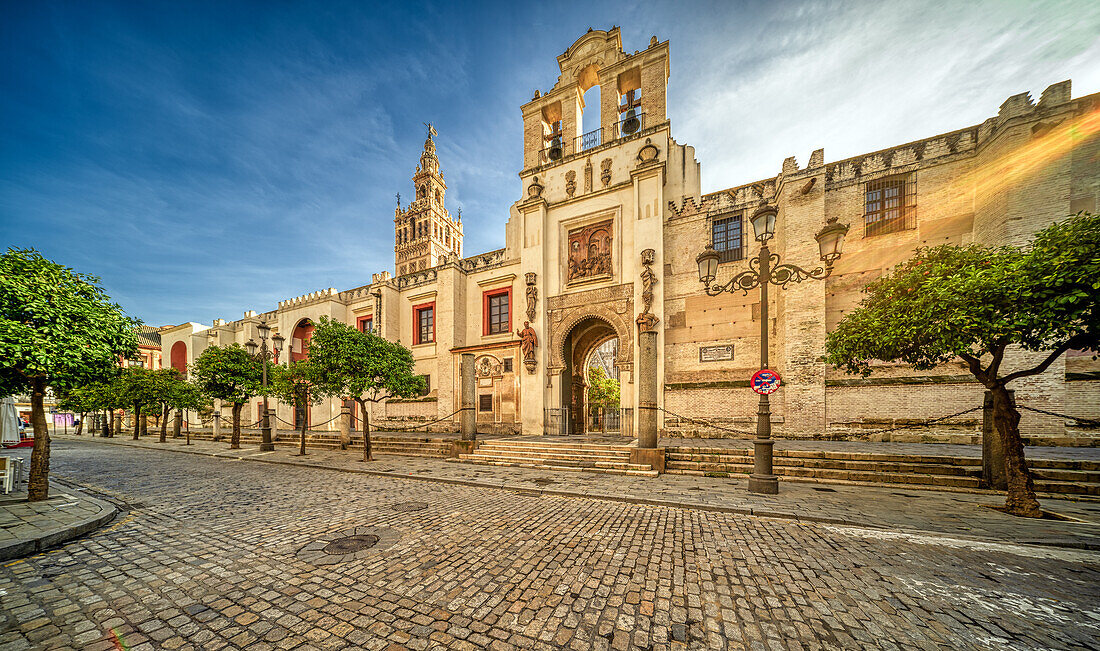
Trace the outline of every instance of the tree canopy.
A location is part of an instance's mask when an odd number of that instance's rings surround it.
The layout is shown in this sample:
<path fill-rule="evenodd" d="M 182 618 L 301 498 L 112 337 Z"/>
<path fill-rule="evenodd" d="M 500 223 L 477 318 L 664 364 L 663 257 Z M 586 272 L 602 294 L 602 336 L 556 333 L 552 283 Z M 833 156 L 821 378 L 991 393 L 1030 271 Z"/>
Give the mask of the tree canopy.
<path fill-rule="evenodd" d="M 249 399 L 262 393 L 262 360 L 257 356 L 251 355 L 239 344 L 233 343 L 222 347 L 212 346 L 205 349 L 195 362 L 191 369 L 193 380 L 202 393 L 212 399 L 225 401 L 232 404 L 233 428 L 231 438 L 231 448 L 238 448 L 240 435 L 240 414 L 243 406 Z"/>
<path fill-rule="evenodd" d="M 961 358 L 976 378 L 994 394 L 994 421 L 1005 445 L 1009 493 L 1007 505 L 1009 512 L 1037 516 L 1039 512 L 1018 429 L 1019 414 L 1005 387 L 1015 379 L 1040 374 L 1069 349 L 1097 349 L 1100 345 L 1100 216 L 1080 212 L 1037 233 L 1027 248 L 991 247 L 979 244 L 948 245 L 919 249 L 913 257 L 864 289 L 866 296 L 857 309 L 846 315 L 827 337 L 825 361 L 855 374 L 870 375 L 873 360 L 905 362 L 922 371 Z M 1033 366 L 1002 372 L 1002 364 L 1010 346 L 1041 353 L 1040 361 Z"/>
<path fill-rule="evenodd" d="M 48 386 L 61 392 L 111 375 L 121 359 L 136 355 L 137 343 L 134 329 L 140 322 L 125 315 L 120 306 L 112 302 L 94 276 L 78 273 L 65 266 L 47 259 L 33 249 L 8 249 L 0 258 L 0 384 L 9 392 L 29 390 L 32 396 L 32 417 L 35 439 L 28 482 L 28 496 L 31 501 L 46 499 L 48 494 L 49 440 L 42 397 Z"/>
<path fill-rule="evenodd" d="M 372 459 L 366 403 L 395 398 L 407 398 L 420 395 L 424 389 L 424 378 L 413 374 L 414 362 L 411 351 L 398 342 L 392 342 L 372 333 L 361 332 L 348 325 L 322 317 L 315 326 L 309 351 L 309 359 L 315 365 L 317 385 L 328 395 L 345 396 L 356 401 L 362 412 L 362 427 L 364 443 L 364 460 Z"/>

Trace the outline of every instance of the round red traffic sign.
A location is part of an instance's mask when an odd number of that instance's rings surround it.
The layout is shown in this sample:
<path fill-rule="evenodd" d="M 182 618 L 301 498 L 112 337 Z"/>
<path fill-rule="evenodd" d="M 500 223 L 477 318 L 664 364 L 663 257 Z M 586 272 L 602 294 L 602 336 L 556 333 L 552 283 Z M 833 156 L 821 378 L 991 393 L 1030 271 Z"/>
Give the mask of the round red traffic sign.
<path fill-rule="evenodd" d="M 764 395 L 773 393 L 779 388 L 781 381 L 779 374 L 773 370 L 767 369 L 761 369 L 754 374 L 750 381 L 750 385 L 753 391 L 759 394 Z"/>

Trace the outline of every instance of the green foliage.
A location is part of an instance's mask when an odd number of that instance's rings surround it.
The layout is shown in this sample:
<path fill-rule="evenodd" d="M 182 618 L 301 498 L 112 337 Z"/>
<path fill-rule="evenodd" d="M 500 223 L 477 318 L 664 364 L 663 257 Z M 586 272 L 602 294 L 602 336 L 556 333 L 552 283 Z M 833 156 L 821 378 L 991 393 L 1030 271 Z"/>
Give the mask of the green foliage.
<path fill-rule="evenodd" d="M 363 333 L 345 324 L 322 317 L 315 327 L 311 341 L 309 354 L 310 360 L 315 366 L 317 384 L 327 395 L 346 396 L 359 400 L 375 402 L 388 398 L 406 398 L 420 395 L 424 389 L 424 380 L 413 372 L 414 362 L 411 351 L 399 343 L 389 341 L 372 333 Z"/>
<path fill-rule="evenodd" d="M 1097 348 L 1100 341 L 1100 217 L 1081 212 L 1038 233 L 1031 246 L 1022 250 L 1009 247 L 994 248 L 976 244 L 962 246 L 946 245 L 918 250 L 915 256 L 864 289 L 866 296 L 857 309 L 847 315 L 827 337 L 825 360 L 851 373 L 870 374 L 870 360 L 903 361 L 923 371 L 961 356 L 969 362 L 990 355 L 993 359 L 982 382 L 1001 382 L 997 375 L 1000 357 L 1006 346 L 1016 344 L 1028 350 L 1054 350 L 1060 353 L 1069 348 Z"/>
<path fill-rule="evenodd" d="M 156 377 L 154 372 L 139 366 L 132 366 L 123 369 L 115 386 L 118 402 L 128 408 L 145 411 L 147 407 L 158 403 L 158 389 Z"/>
<path fill-rule="evenodd" d="M 39 379 L 61 391 L 111 376 L 122 358 L 134 356 L 138 349 L 134 328 L 139 322 L 124 315 L 120 307 L 111 301 L 93 276 L 77 273 L 71 269 L 46 259 L 32 249 L 9 249 L 0 258 L 0 384 L 6 390 L 27 388 L 32 379 Z"/>
<path fill-rule="evenodd" d="M 287 365 L 272 365 L 269 370 L 269 387 L 272 394 L 284 402 L 298 407 L 302 407 L 308 404 L 315 404 L 327 395 L 326 391 L 327 387 L 320 385 L 316 365 L 309 360 L 290 361 Z"/>
<path fill-rule="evenodd" d="M 618 409 L 620 404 L 620 382 L 616 379 L 608 377 L 602 367 L 589 367 L 588 372 L 588 400 L 590 405 L 599 406 L 609 409 Z"/>
<path fill-rule="evenodd" d="M 196 385 L 187 381 L 177 369 L 169 367 L 160 369 L 152 373 L 157 399 L 163 408 L 180 409 L 201 409 L 206 402 L 202 393 Z"/>
<path fill-rule="evenodd" d="M 113 381 L 92 382 L 68 391 L 59 402 L 59 407 L 64 410 L 83 413 L 111 409 L 119 407 L 116 395 L 117 390 Z"/>
<path fill-rule="evenodd" d="M 234 343 L 223 347 L 209 346 L 198 358 L 191 369 L 195 384 L 203 394 L 210 398 L 241 405 L 262 392 L 262 362 L 256 357 L 251 355 L 239 344 Z"/>

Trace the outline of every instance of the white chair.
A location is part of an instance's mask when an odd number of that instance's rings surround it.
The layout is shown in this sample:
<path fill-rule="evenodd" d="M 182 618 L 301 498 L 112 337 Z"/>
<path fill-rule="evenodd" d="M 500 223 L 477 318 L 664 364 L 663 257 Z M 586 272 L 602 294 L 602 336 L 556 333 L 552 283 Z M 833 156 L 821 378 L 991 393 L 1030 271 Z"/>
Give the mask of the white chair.
<path fill-rule="evenodd" d="M 7 456 L 0 456 L 0 483 L 2 486 L 3 494 L 10 494 L 14 488 L 15 470 L 14 458 Z"/>

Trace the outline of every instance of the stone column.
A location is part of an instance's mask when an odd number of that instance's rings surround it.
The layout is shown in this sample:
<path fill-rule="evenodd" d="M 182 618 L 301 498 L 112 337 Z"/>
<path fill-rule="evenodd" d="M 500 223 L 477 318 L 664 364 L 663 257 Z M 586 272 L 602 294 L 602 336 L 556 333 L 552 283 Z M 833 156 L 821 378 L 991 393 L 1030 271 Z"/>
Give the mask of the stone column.
<path fill-rule="evenodd" d="M 638 435 L 637 448 L 656 448 L 658 443 L 657 425 L 658 421 L 657 406 L 657 331 L 645 331 L 638 334 L 638 355 L 636 379 L 638 386 Z"/>
<path fill-rule="evenodd" d="M 351 441 L 351 410 L 346 402 L 342 402 L 340 412 L 340 441 L 341 449 L 346 449 Z"/>
<path fill-rule="evenodd" d="M 460 369 L 460 382 L 461 406 L 462 410 L 460 414 L 461 434 L 461 440 L 470 441 L 476 440 L 476 422 L 475 399 L 476 391 L 474 369 L 474 354 L 464 352 L 461 356 Z"/>

